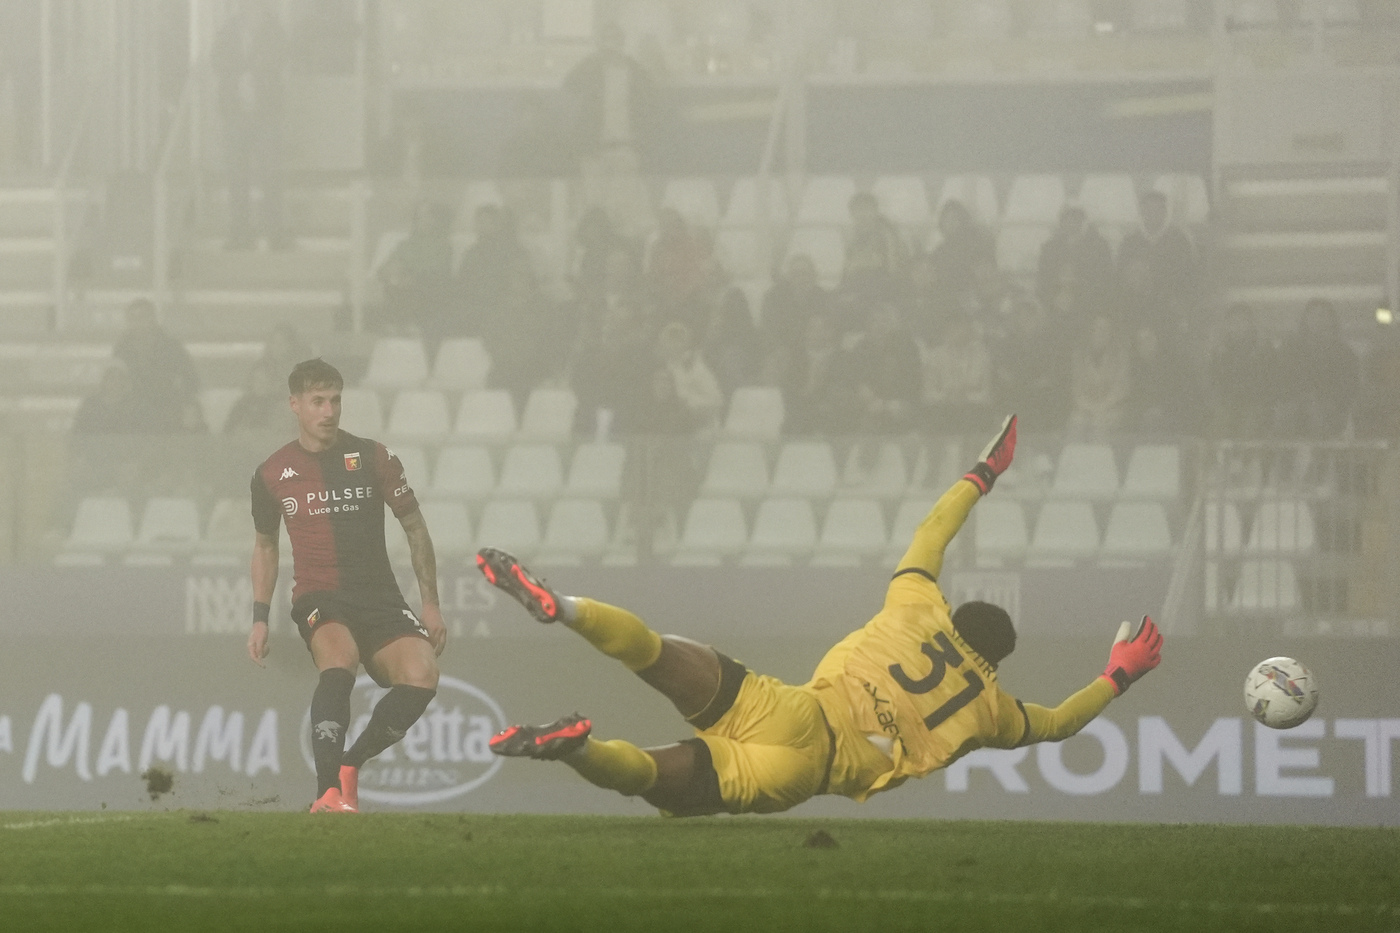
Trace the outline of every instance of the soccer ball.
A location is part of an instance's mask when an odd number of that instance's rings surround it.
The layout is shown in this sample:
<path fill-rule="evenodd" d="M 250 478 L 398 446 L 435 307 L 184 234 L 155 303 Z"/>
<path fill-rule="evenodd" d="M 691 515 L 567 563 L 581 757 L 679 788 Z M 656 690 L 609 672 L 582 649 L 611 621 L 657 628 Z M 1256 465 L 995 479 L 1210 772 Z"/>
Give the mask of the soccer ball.
<path fill-rule="evenodd" d="M 1266 726 L 1277 729 L 1287 729 L 1295 727 L 1306 721 L 1317 707 L 1319 693 L 1313 673 L 1297 660 L 1285 657 L 1274 657 L 1261 662 L 1251 670 L 1245 681 L 1244 696 L 1246 705 L 1255 719 Z"/>

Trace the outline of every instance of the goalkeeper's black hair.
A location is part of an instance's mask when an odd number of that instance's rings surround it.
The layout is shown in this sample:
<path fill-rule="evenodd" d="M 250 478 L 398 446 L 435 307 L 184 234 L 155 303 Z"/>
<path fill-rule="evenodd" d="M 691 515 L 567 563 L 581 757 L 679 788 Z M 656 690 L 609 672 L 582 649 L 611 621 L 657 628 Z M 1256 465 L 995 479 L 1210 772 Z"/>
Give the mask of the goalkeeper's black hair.
<path fill-rule="evenodd" d="M 964 641 L 985 660 L 995 667 L 1015 650 L 1016 634 L 1009 614 L 1003 608 L 986 602 L 970 601 L 959 606 L 951 616 L 954 628 Z"/>

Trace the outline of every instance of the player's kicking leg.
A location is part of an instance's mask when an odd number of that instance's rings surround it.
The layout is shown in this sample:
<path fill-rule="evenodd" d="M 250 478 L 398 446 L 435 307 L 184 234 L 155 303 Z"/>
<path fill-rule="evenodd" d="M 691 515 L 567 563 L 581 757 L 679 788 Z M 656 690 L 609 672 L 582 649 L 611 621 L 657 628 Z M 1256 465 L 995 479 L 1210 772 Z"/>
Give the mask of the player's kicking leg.
<path fill-rule="evenodd" d="M 488 581 L 520 602 L 535 619 L 544 623 L 560 622 L 581 635 L 603 653 L 620 661 L 648 684 L 666 696 L 689 722 L 705 721 L 707 709 L 721 691 L 721 661 L 714 648 L 677 636 L 657 634 L 627 610 L 586 598 L 562 596 L 532 574 L 507 552 L 487 547 L 478 552 L 477 565 Z M 623 740 L 600 741 L 591 737 L 591 722 L 576 714 L 542 726 L 511 726 L 493 739 L 490 746 L 497 755 L 564 761 L 593 784 L 629 795 L 639 795 L 660 809 L 681 812 L 695 780 L 696 770 L 707 766 L 693 742 L 644 750 Z"/>

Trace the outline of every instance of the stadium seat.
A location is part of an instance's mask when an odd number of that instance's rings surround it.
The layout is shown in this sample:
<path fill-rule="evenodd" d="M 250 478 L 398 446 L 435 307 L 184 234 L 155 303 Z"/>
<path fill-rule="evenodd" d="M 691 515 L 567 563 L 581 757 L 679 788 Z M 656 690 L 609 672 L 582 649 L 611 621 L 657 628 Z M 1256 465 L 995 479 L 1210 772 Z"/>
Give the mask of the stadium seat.
<path fill-rule="evenodd" d="M 110 496 L 93 496 L 80 499 L 67 544 L 68 548 L 109 550 L 123 548 L 133 541 L 133 524 L 130 506 L 126 498 Z"/>
<path fill-rule="evenodd" d="M 1319 21 L 1328 26 L 1358 26 L 1362 20 L 1360 6 L 1357 0 L 1301 0 L 1298 15 L 1300 21 L 1305 24 L 1312 24 Z"/>
<path fill-rule="evenodd" d="M 715 234 L 715 253 L 721 268 L 733 279 L 742 280 L 766 277 L 770 271 L 770 263 L 758 232 L 754 229 L 722 228 Z"/>
<path fill-rule="evenodd" d="M 1132 0 L 1130 21 L 1132 30 L 1143 32 L 1163 32 L 1184 31 L 1188 25 L 1188 14 L 1189 0 Z"/>
<path fill-rule="evenodd" d="M 243 394 L 243 389 L 231 387 L 212 387 L 199 390 L 199 398 L 201 411 L 205 426 L 211 435 L 223 434 L 225 425 L 233 407 Z"/>
<path fill-rule="evenodd" d="M 383 434 L 384 424 L 383 408 L 378 394 L 374 389 L 347 387 L 342 392 L 342 411 L 340 427 L 351 434 L 361 437 L 376 438 Z"/>
<path fill-rule="evenodd" d="M 1059 214 L 1065 202 L 1065 191 L 1063 177 L 1052 174 L 1030 174 L 1016 176 L 1008 193 L 1004 214 L 1001 220 L 1003 224 L 1052 226 L 1058 222 Z"/>
<path fill-rule="evenodd" d="M 159 497 L 150 498 L 145 506 L 135 542 L 141 546 L 187 550 L 196 545 L 201 538 L 198 508 L 194 500 L 183 497 Z"/>
<path fill-rule="evenodd" d="M 1005 563 L 1018 561 L 1024 556 L 1028 546 L 1028 532 L 1025 514 L 1021 502 L 1014 500 L 1001 500 L 993 498 L 978 503 L 973 512 L 974 521 L 976 562 L 979 567 L 999 567 Z"/>
<path fill-rule="evenodd" d="M 537 561 L 543 565 L 575 563 L 578 558 L 596 558 L 607 548 L 609 541 L 609 528 L 602 504 L 597 499 L 560 499 L 551 508 L 545 530 L 541 553 Z"/>
<path fill-rule="evenodd" d="M 565 494 L 572 496 L 587 496 L 603 498 L 615 498 L 620 494 L 626 453 L 626 447 L 616 443 L 584 443 L 575 448 L 565 484 Z"/>
<path fill-rule="evenodd" d="M 1311 510 L 1307 502 L 1300 500 L 1273 500 L 1263 502 L 1259 505 L 1244 549 L 1246 553 L 1303 552 L 1311 551 L 1315 544 L 1315 533 Z"/>
<path fill-rule="evenodd" d="M 459 224 L 471 225 L 474 221 L 476 211 L 481 207 L 489 205 L 503 206 L 505 202 L 499 186 L 496 181 L 489 179 L 475 179 L 467 182 L 457 219 Z"/>
<path fill-rule="evenodd" d="M 1204 504 L 1205 534 L 1205 547 L 1208 554 L 1236 554 L 1240 552 L 1242 544 L 1242 524 L 1237 506 L 1231 501 L 1219 499 L 1207 499 Z"/>
<path fill-rule="evenodd" d="M 1028 561 L 1041 566 L 1059 566 L 1093 556 L 1099 548 L 1099 531 L 1091 504 L 1084 501 L 1052 501 L 1043 504 L 1036 522 L 1028 554 Z"/>
<path fill-rule="evenodd" d="M 373 347 L 362 385 L 379 389 L 410 388 L 420 386 L 427 379 L 427 362 L 422 341 L 415 338 L 379 338 Z"/>
<path fill-rule="evenodd" d="M 551 444 L 522 444 L 511 447 L 506 451 L 502 465 L 497 490 L 498 495 L 513 497 L 543 497 L 557 495 L 563 486 L 563 472 L 558 450 Z"/>
<path fill-rule="evenodd" d="M 798 225 L 822 225 L 845 226 L 850 224 L 849 201 L 857 190 L 854 180 L 850 176 L 827 175 L 813 175 L 808 177 L 800 198 L 796 219 Z"/>
<path fill-rule="evenodd" d="M 445 341 L 439 346 L 430 383 L 437 388 L 453 391 L 470 391 L 484 389 L 491 366 L 491 359 L 482 340 L 475 338 L 453 338 Z"/>
<path fill-rule="evenodd" d="M 1140 445 L 1134 448 L 1130 457 L 1122 489 L 1122 496 L 1129 498 L 1146 498 L 1175 499 L 1180 496 L 1180 449 L 1174 445 Z"/>
<path fill-rule="evenodd" d="M 748 532 L 742 508 L 736 498 L 702 498 L 693 501 L 687 511 L 678 545 L 672 559 L 673 563 L 684 565 L 719 563 L 723 557 L 739 553 L 748 543 Z"/>
<path fill-rule="evenodd" d="M 672 178 L 666 182 L 660 206 L 675 209 L 688 224 L 710 227 L 717 225 L 720 215 L 716 184 L 711 178 Z"/>
<path fill-rule="evenodd" d="M 521 416 L 519 431 L 520 437 L 535 440 L 567 441 L 572 437 L 578 398 L 570 388 L 537 388 L 530 393 Z"/>
<path fill-rule="evenodd" d="M 762 500 L 758 507 L 748 548 L 744 558 L 746 563 L 755 564 L 786 563 L 809 554 L 817 544 L 817 528 L 815 515 L 809 500 L 801 497 L 776 497 Z"/>
<path fill-rule="evenodd" d="M 529 500 L 495 499 L 485 503 L 477 531 L 477 539 L 482 546 L 487 545 L 501 548 L 517 555 L 533 551 L 539 546 L 541 538 L 539 513 L 534 502 Z"/>
<path fill-rule="evenodd" d="M 1091 224 L 1116 228 L 1120 233 L 1141 226 L 1138 196 L 1132 176 L 1125 174 L 1091 174 L 1084 178 L 1077 200 L 1085 212 Z"/>
<path fill-rule="evenodd" d="M 1249 611 L 1268 610 L 1286 610 L 1298 608 L 1300 602 L 1298 584 L 1294 567 L 1290 561 L 1272 560 L 1248 560 L 1241 563 L 1231 606 L 1236 609 Z"/>
<path fill-rule="evenodd" d="M 765 494 L 769 485 L 767 462 L 763 445 L 755 442 L 732 441 L 716 443 L 712 449 L 705 475 L 701 485 L 701 492 L 708 495 L 755 497 Z"/>
<path fill-rule="evenodd" d="M 1208 222 L 1210 215 L 1210 199 L 1208 186 L 1203 176 L 1192 174 L 1161 175 L 1153 182 L 1153 189 L 1167 196 L 1171 217 L 1175 222 L 1189 226 L 1200 226 Z"/>
<path fill-rule="evenodd" d="M 475 548 L 466 504 L 459 500 L 447 499 L 430 499 L 420 503 L 420 510 L 427 526 L 440 561 L 445 557 L 458 558 L 474 553 Z"/>
<path fill-rule="evenodd" d="M 891 497 L 902 494 L 910 482 L 902 447 L 897 442 L 881 442 L 873 452 L 867 444 L 857 444 L 851 448 L 843 468 L 841 481 L 844 488 L 867 495 Z"/>
<path fill-rule="evenodd" d="M 723 227 L 760 227 L 760 190 L 764 187 L 757 177 L 744 177 L 736 180 L 721 222 Z M 767 208 L 769 225 L 775 228 L 785 226 L 789 217 L 788 204 L 782 181 L 777 178 L 769 178 L 767 186 L 768 195 Z"/>
<path fill-rule="evenodd" d="M 966 206 L 976 220 L 984 225 L 990 226 L 1000 222 L 1000 208 L 995 184 L 990 177 L 983 175 L 952 175 L 945 178 L 941 187 L 934 216 L 938 215 L 947 201 L 956 200 Z"/>
<path fill-rule="evenodd" d="M 846 244 L 841 228 L 829 225 L 823 226 L 800 226 L 793 231 L 786 254 L 788 258 L 800 254 L 806 254 L 811 258 L 819 280 L 825 285 L 833 286 L 840 282 L 844 268 Z"/>
<path fill-rule="evenodd" d="M 211 510 L 203 538 L 198 543 L 191 563 L 206 565 L 230 565 L 241 564 L 246 558 L 254 540 L 254 527 L 247 499 L 222 498 L 216 501 Z"/>
<path fill-rule="evenodd" d="M 516 417 L 514 403 L 508 391 L 499 389 L 485 389 L 467 392 L 463 397 L 458 410 L 454 432 L 461 437 L 488 440 L 502 440 L 516 434 Z"/>
<path fill-rule="evenodd" d="M 837 481 L 837 470 L 830 444 L 824 441 L 785 442 L 779 452 L 772 476 L 770 493 L 774 495 L 823 496 L 829 495 L 835 489 Z"/>
<path fill-rule="evenodd" d="M 824 563 L 834 563 L 838 559 L 853 558 L 857 560 L 883 552 L 889 543 L 883 512 L 878 501 L 870 498 L 837 498 L 830 503 L 823 521 L 817 545 L 817 558 Z"/>
<path fill-rule="evenodd" d="M 1141 502 L 1121 501 L 1114 504 L 1105 531 L 1101 557 L 1112 560 L 1129 560 L 1163 556 L 1171 550 L 1171 535 L 1165 510 L 1159 502 L 1145 501 Z"/>
<path fill-rule="evenodd" d="M 927 227 L 931 220 L 927 190 L 924 179 L 917 175 L 900 175 L 896 176 L 883 176 L 876 179 L 870 190 L 877 200 L 882 213 L 895 223 L 907 227 Z"/>
<path fill-rule="evenodd" d="M 1002 39 L 1010 34 L 1014 19 L 1008 0 L 962 0 L 948 5 L 948 11 L 951 15 L 950 32 L 952 37 L 960 39 Z"/>
<path fill-rule="evenodd" d="M 489 451 L 484 447 L 472 445 L 445 447 L 439 454 L 432 485 L 435 495 L 480 499 L 490 496 L 495 487 L 495 472 Z"/>
<path fill-rule="evenodd" d="M 1022 276 L 1034 274 L 1038 268 L 1041 248 L 1052 235 L 1052 228 L 1046 225 L 1009 225 L 1001 227 L 996 236 L 996 263 L 1001 271 Z"/>
<path fill-rule="evenodd" d="M 1088 0 L 1043 0 L 1032 5 L 1030 21 L 1027 28 L 1027 36 L 1071 39 L 1089 36 L 1093 27 L 1094 19 Z"/>
<path fill-rule="evenodd" d="M 405 479 L 415 491 L 428 489 L 431 483 L 431 475 L 428 456 L 424 448 L 415 444 L 395 445 L 389 451 L 398 458 L 403 468 L 403 475 Z"/>
<path fill-rule="evenodd" d="M 388 430 L 390 436 L 396 438 L 411 438 L 424 440 L 445 438 L 450 432 L 451 422 L 447 401 L 442 391 L 428 389 L 401 390 L 395 398 L 390 411 Z"/>
<path fill-rule="evenodd" d="M 1279 21 L 1279 10 L 1277 0 L 1233 0 L 1229 7 L 1228 15 L 1230 23 L 1237 26 L 1256 27 L 1269 27 L 1277 25 Z"/>
<path fill-rule="evenodd" d="M 1119 477 L 1113 450 L 1108 445 L 1096 444 L 1069 443 L 1061 450 L 1051 491 L 1056 497 L 1099 499 L 1112 498 L 1118 494 Z"/>
<path fill-rule="evenodd" d="M 723 427 L 723 433 L 732 438 L 777 439 L 780 435 L 785 414 L 782 393 L 778 388 L 762 386 L 737 387 L 732 394 Z"/>
<path fill-rule="evenodd" d="M 896 510 L 895 516 L 891 525 L 889 541 L 889 554 L 895 559 L 902 555 L 911 542 L 918 527 L 927 516 L 936 501 L 934 497 L 917 496 L 902 500 Z"/>

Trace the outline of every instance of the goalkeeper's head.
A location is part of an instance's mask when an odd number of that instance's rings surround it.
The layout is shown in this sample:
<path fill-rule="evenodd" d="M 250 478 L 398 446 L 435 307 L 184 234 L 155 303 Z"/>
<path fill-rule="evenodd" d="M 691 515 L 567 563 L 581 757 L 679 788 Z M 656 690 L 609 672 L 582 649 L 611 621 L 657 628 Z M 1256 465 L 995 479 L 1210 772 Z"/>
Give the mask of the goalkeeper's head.
<path fill-rule="evenodd" d="M 953 626 L 964 641 L 985 660 L 995 667 L 1015 649 L 1016 633 L 1009 615 L 1003 608 L 986 602 L 970 601 L 959 606 L 952 615 Z"/>

